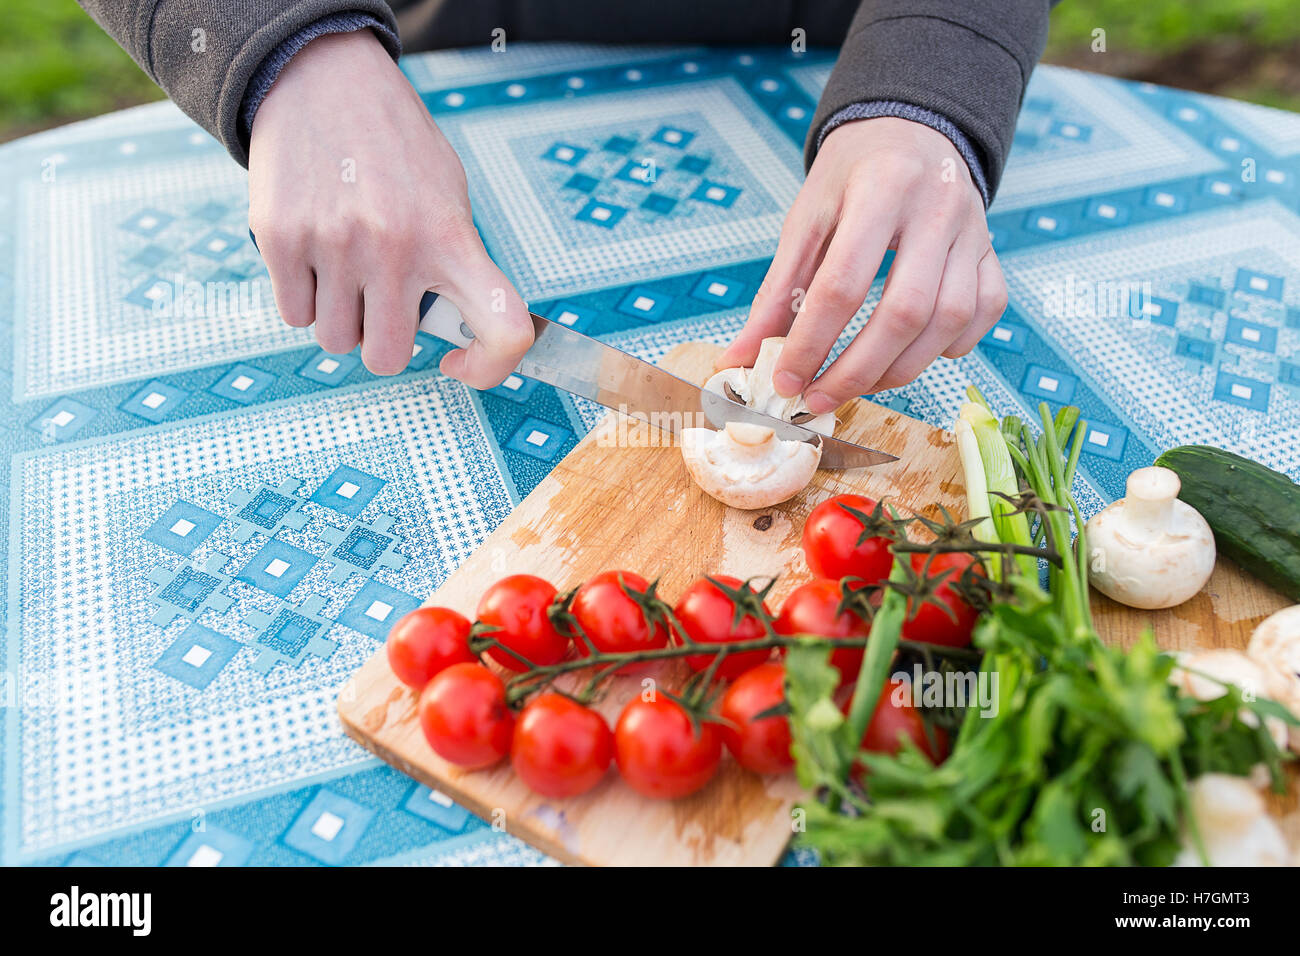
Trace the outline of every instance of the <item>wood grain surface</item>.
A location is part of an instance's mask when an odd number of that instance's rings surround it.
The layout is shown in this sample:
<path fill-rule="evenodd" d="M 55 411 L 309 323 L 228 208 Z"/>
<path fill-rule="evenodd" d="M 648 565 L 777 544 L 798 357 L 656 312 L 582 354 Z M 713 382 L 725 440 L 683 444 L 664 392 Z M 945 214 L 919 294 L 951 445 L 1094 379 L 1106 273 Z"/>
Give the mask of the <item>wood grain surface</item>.
<path fill-rule="evenodd" d="M 859 492 L 933 515 L 940 505 L 964 515 L 964 486 L 952 434 L 870 402 L 856 401 L 842 409 L 838 436 L 899 455 L 897 463 L 851 472 L 819 471 L 809 489 L 783 505 L 750 513 L 729 509 L 703 494 L 688 477 L 677 447 L 664 447 L 665 436 L 610 414 L 578 444 L 429 600 L 472 617 L 480 594 L 491 582 L 508 573 L 536 573 L 564 590 L 605 569 L 625 569 L 661 579 L 660 593 L 672 600 L 700 575 L 778 576 L 771 606 L 810 575 L 799 547 L 802 525 L 810 509 L 832 494 Z M 504 763 L 489 771 L 463 772 L 438 758 L 423 739 L 416 715 L 416 696 L 394 678 L 382 647 L 341 691 L 338 708 L 346 732 L 382 759 L 562 861 L 590 865 L 771 865 L 778 861 L 791 835 L 791 810 L 799 792 L 792 776 L 762 779 L 725 759 L 717 777 L 700 793 L 679 801 L 651 801 L 626 788 L 613 771 L 593 791 L 576 799 L 554 802 L 530 792 Z M 1164 647 L 1244 646 L 1254 624 L 1286 602 L 1224 561 L 1204 593 L 1173 612 L 1135 612 L 1094 593 L 1099 628 L 1107 638 L 1129 643 L 1149 621 Z M 616 678 L 598 707 L 611 722 L 647 676 L 672 686 L 686 674 L 684 663 L 671 663 L 641 675 Z M 718 346 L 686 342 L 661 363 L 677 374 L 700 383 L 711 373 Z M 1292 839 L 1299 837 L 1293 797 L 1274 808 L 1287 814 Z"/>

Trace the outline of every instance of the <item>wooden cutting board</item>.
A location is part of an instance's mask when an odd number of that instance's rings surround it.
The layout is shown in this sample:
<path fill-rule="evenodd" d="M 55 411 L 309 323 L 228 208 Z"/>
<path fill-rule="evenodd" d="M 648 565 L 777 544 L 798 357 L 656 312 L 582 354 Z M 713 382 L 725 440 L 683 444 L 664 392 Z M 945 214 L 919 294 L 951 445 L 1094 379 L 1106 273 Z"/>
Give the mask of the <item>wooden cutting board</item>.
<path fill-rule="evenodd" d="M 655 430 L 631 431 L 641 447 L 612 447 L 620 438 L 619 416 L 610 415 L 576 446 L 427 602 L 450 607 L 472 618 L 480 594 L 493 580 L 510 573 L 533 573 L 565 590 L 606 569 L 628 569 L 661 581 L 660 592 L 671 600 L 703 574 L 730 574 L 739 578 L 779 576 L 770 601 L 772 608 L 809 575 L 800 547 L 801 528 L 810 509 L 830 495 L 855 491 L 936 517 L 939 504 L 959 515 L 964 513 L 964 490 L 957 451 L 949 433 L 870 402 L 856 401 L 842 410 L 839 436 L 896 454 L 898 462 L 856 472 L 819 471 L 810 488 L 790 502 L 760 512 L 730 510 L 702 493 L 688 477 L 679 452 Z M 612 770 L 600 785 L 580 798 L 557 802 L 535 795 L 516 779 L 506 762 L 488 771 L 464 772 L 432 753 L 418 728 L 416 695 L 394 678 L 382 647 L 340 692 L 339 713 L 347 733 L 385 761 L 565 863 L 600 865 L 773 865 L 793 835 L 792 808 L 800 793 L 792 777 L 761 778 L 725 759 L 717 777 L 700 793 L 680 801 L 649 801 L 626 787 Z M 1155 613 L 1156 632 L 1167 646 L 1244 646 L 1254 624 L 1286 602 L 1224 562 L 1204 595 L 1175 612 Z M 682 377 L 701 383 L 711 374 L 719 346 L 686 342 L 661 363 Z M 1097 598 L 1099 627 L 1125 642 L 1137 636 L 1148 617 Z M 616 678 L 599 707 L 612 726 L 623 704 L 642 688 L 639 676 Z M 682 663 L 670 663 L 647 675 L 674 687 L 688 673 Z"/>

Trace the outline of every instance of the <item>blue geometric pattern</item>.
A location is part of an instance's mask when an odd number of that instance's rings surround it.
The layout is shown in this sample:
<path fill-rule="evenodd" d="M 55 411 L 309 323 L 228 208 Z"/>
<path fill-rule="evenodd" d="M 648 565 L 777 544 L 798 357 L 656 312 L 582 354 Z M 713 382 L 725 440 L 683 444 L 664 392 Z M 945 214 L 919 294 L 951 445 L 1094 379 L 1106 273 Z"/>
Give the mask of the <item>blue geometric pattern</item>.
<path fill-rule="evenodd" d="M 401 616 L 438 587 L 591 426 L 601 410 L 519 375 L 478 394 L 436 372 L 447 346 L 421 333 L 405 373 L 380 380 L 364 370 L 358 352 L 332 356 L 276 316 L 264 267 L 247 238 L 246 176 L 208 135 L 164 102 L 0 146 L 0 498 L 2 674 L 57 675 L 67 701 L 0 710 L 0 863 L 165 865 L 538 864 L 546 858 L 352 745 L 338 728 L 334 696 Z M 971 382 L 1002 409 L 1032 416 L 1039 401 L 1077 403 L 1091 424 L 1080 466 L 1080 496 L 1087 514 L 1122 492 L 1125 475 L 1174 443 L 1209 442 L 1240 451 L 1300 478 L 1300 117 L 1241 103 L 1044 67 L 1033 75 L 990 229 L 1010 286 L 1010 308 L 969 357 L 936 363 L 917 381 L 874 400 L 937 425 L 948 425 Z M 654 360 L 688 338 L 725 342 L 741 327 L 801 178 L 801 142 L 834 56 L 830 51 L 664 49 L 511 45 L 507 54 L 459 51 L 406 58 L 401 64 L 463 160 L 484 243 L 535 312 Z M 837 347 L 846 344 L 880 298 L 882 274 Z"/>

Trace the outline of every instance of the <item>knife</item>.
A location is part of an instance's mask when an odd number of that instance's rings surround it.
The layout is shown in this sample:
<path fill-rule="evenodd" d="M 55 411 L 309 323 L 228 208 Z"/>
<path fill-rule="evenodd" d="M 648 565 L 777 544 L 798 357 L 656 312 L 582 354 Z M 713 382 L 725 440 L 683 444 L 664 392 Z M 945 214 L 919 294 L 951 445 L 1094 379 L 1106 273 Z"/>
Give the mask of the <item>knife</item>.
<path fill-rule="evenodd" d="M 536 339 L 516 368 L 521 375 L 544 382 L 678 435 L 684 427 L 722 427 L 733 420 L 771 428 L 782 440 L 822 442 L 821 468 L 846 469 L 865 467 L 897 460 L 897 456 L 831 437 L 766 414 L 695 385 L 637 357 L 531 312 Z M 433 292 L 425 292 L 420 304 L 420 329 L 455 346 L 467 347 L 475 338 L 452 301 Z"/>
<path fill-rule="evenodd" d="M 732 420 L 769 427 L 783 440 L 822 442 L 819 468 L 848 470 L 896 461 L 897 456 L 824 435 L 807 428 L 766 414 L 701 388 L 637 357 L 531 312 L 535 335 L 534 342 L 517 367 L 520 374 L 559 388 L 660 428 L 666 428 L 677 438 L 684 427 L 711 425 L 719 429 Z M 450 299 L 426 290 L 419 305 L 419 329 L 457 347 L 467 347 L 475 337 Z M 250 228 L 250 241 L 260 253 L 256 237 Z"/>

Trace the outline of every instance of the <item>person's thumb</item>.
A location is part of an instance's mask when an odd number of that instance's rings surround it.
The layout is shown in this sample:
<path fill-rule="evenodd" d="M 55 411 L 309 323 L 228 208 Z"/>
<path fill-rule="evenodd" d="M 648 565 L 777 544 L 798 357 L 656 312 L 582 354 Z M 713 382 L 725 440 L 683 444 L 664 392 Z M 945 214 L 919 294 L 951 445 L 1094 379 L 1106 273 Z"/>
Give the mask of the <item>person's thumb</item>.
<path fill-rule="evenodd" d="M 534 327 L 525 304 L 510 282 L 488 255 L 481 242 L 475 241 L 449 270 L 450 274 L 441 285 L 462 314 L 462 318 L 476 338 L 467 348 L 454 350 L 443 357 L 440 368 L 443 373 L 476 388 L 485 389 L 498 385 L 513 371 L 534 340 Z"/>

